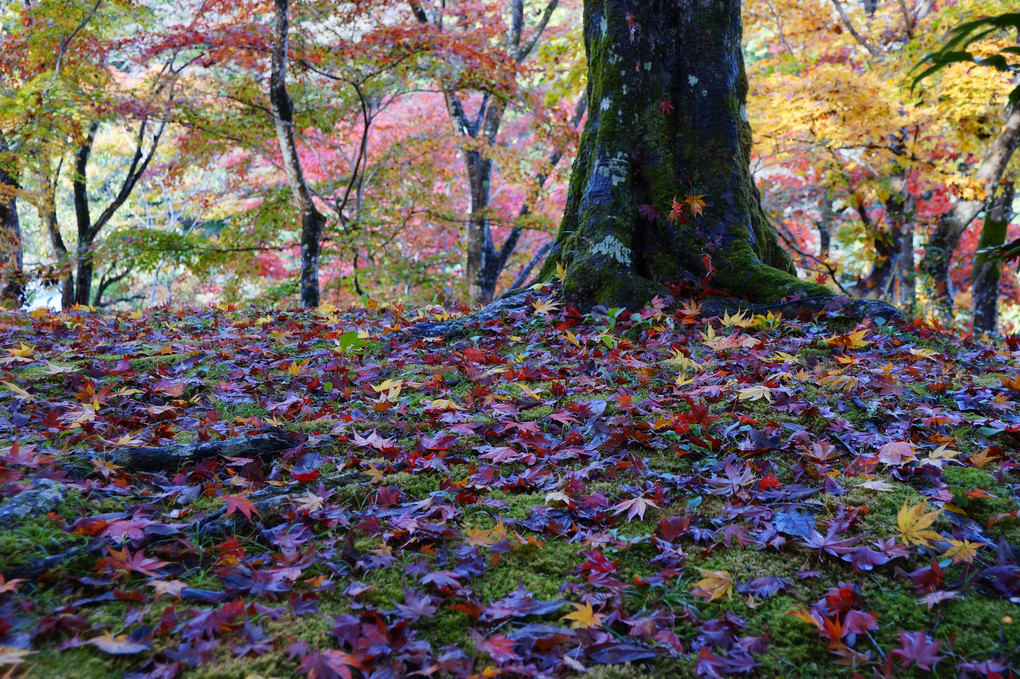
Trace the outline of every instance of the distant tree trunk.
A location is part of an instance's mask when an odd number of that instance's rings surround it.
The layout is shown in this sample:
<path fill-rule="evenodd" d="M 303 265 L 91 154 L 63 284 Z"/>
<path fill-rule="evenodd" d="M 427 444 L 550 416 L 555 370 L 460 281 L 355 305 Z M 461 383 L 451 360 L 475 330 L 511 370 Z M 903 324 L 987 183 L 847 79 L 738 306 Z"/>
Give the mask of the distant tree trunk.
<path fill-rule="evenodd" d="M 894 177 L 890 183 L 890 193 L 885 202 L 885 224 L 872 230 L 875 260 L 871 272 L 858 286 L 861 296 L 874 299 L 882 299 L 890 297 L 893 283 L 901 269 L 901 259 L 903 247 L 904 229 L 906 220 L 907 196 L 905 189 L 906 177 L 901 173 Z M 857 207 L 864 214 L 863 202 Z"/>
<path fill-rule="evenodd" d="M 76 283 L 73 298 L 75 304 L 88 306 L 91 301 L 91 289 L 94 267 L 91 232 L 92 223 L 87 192 L 87 168 L 99 124 L 92 124 L 85 140 L 79 148 L 75 158 L 74 172 L 72 180 L 78 239 L 78 247 L 76 257 L 77 270 Z"/>
<path fill-rule="evenodd" d="M 765 215 L 749 167 L 751 133 L 745 110 L 747 87 L 741 44 L 741 4 L 739 0 L 652 0 L 635 4 L 623 0 L 587 0 L 584 9 L 584 38 L 588 62 L 588 117 L 571 177 L 564 217 L 557 236 L 557 249 L 547 260 L 540 276 L 551 279 L 558 263 L 565 267 L 564 296 L 577 306 L 638 304 L 665 290 L 664 285 L 703 277 L 707 262 L 717 270 L 710 286 L 753 301 L 773 301 L 792 294 L 822 296 L 830 294 L 821 286 L 801 281 Z M 707 204 L 699 216 L 697 195 Z"/>
<path fill-rule="evenodd" d="M 477 113 L 469 116 L 456 93 L 449 90 L 443 93 L 454 134 L 467 141 L 461 150 L 469 187 L 469 210 L 466 228 L 467 253 L 465 271 L 468 298 L 473 302 L 487 303 L 493 298 L 500 275 L 517 246 L 524 229 L 514 226 L 501 247 L 497 247 L 492 236 L 490 220 L 491 185 L 494 169 L 493 161 L 479 142 L 489 146 L 495 145 L 505 112 L 505 102 L 499 100 L 497 95 L 484 94 Z M 507 0 L 510 22 L 503 47 L 512 59 L 521 63 L 532 53 L 558 5 L 559 0 L 548 0 L 531 31 L 526 33 L 524 0 Z M 412 11 L 418 23 L 441 27 L 441 17 L 432 20 L 417 0 L 409 0 Z M 554 150 L 549 157 L 548 165 L 553 168 L 562 157 L 562 150 Z M 540 172 L 534 179 L 540 189 L 548 177 L 548 172 Z M 583 114 L 584 107 L 579 105 L 575 117 L 575 126 Z M 530 209 L 526 202 L 521 208 L 520 215 L 526 216 Z"/>
<path fill-rule="evenodd" d="M 18 308 L 24 303 L 24 279 L 22 240 L 16 196 L 15 192 L 18 188 L 17 178 L 4 162 L 3 154 L 7 153 L 9 149 L 5 139 L 0 135 L 0 303 Z"/>
<path fill-rule="evenodd" d="M 972 281 L 974 316 L 974 330 L 995 333 L 997 329 L 998 312 L 999 282 L 1002 264 L 999 259 L 982 253 L 982 249 L 1000 246 L 1005 243 L 1009 224 L 1012 218 L 1012 205 L 1015 194 L 1015 183 L 1010 180 L 1002 183 L 997 191 L 990 199 L 986 218 L 974 259 L 972 271 Z"/>
<path fill-rule="evenodd" d="M 951 311 L 953 301 L 953 291 L 949 273 L 952 257 L 966 228 L 986 205 L 982 200 L 961 200 L 957 201 L 950 210 L 942 215 L 927 244 L 921 266 L 923 271 L 932 281 L 932 288 L 936 303 L 945 312 Z M 1009 111 L 1004 125 L 986 153 L 975 175 L 975 179 L 981 182 L 988 196 L 998 184 L 1020 138 L 1020 104 Z"/>
<path fill-rule="evenodd" d="M 819 236 L 819 258 L 826 259 L 829 257 L 831 246 L 831 227 L 834 215 L 833 216 L 832 204 L 827 195 L 825 195 L 821 203 L 821 216 L 819 220 L 816 224 Z"/>
<path fill-rule="evenodd" d="M 293 105 L 286 88 L 286 74 L 288 54 L 289 0 L 275 0 L 274 42 L 272 54 L 270 86 L 269 94 L 286 176 L 301 216 L 301 240 L 300 301 L 303 308 L 313 308 L 319 306 L 319 261 L 321 250 L 321 242 L 326 220 L 316 207 L 304 175 L 297 149 L 293 117 Z"/>
<path fill-rule="evenodd" d="M 98 235 L 127 200 L 153 158 L 165 127 L 165 122 L 160 124 L 153 136 L 149 150 L 144 150 L 145 136 L 150 121 L 144 117 L 140 123 L 134 155 L 117 193 L 96 218 L 92 217 L 89 199 L 87 169 L 100 123 L 93 123 L 77 151 L 72 176 L 72 183 L 77 231 L 77 247 L 73 263 L 77 270 L 76 275 L 69 271 L 63 282 L 62 306 L 66 309 L 74 305 L 93 305 L 92 286 L 95 268 L 95 257 L 94 248 Z M 59 166 L 56 175 L 49 185 L 50 195 L 46 212 L 43 216 L 55 251 L 62 264 L 66 263 L 69 254 L 60 234 L 55 211 L 55 184 L 59 176 Z"/>
<path fill-rule="evenodd" d="M 899 274 L 900 278 L 899 301 L 902 306 L 912 306 L 916 296 L 916 281 L 914 247 L 914 199 L 911 195 L 907 200 L 908 207 L 905 211 L 905 218 L 902 231 L 901 250 L 899 257 Z"/>

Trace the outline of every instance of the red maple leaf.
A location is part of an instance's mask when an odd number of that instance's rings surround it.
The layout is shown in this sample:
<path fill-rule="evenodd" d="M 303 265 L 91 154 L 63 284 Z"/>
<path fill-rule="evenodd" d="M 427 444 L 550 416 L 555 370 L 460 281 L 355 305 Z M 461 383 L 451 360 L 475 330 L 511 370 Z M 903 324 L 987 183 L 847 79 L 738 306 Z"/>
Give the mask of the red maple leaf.
<path fill-rule="evenodd" d="M 915 663 L 919 669 L 931 671 L 934 664 L 944 656 L 937 654 L 942 642 L 938 641 L 929 643 L 929 639 L 925 632 L 922 630 L 915 633 L 905 632 L 900 632 L 901 647 L 892 651 L 892 655 L 899 657 L 902 661 L 900 667 L 904 669 Z"/>
<path fill-rule="evenodd" d="M 640 204 L 638 208 L 639 214 L 646 219 L 650 221 L 654 221 L 658 219 L 659 213 L 653 205 L 647 204 Z"/>
<path fill-rule="evenodd" d="M 672 113 L 675 109 L 675 107 L 671 100 L 664 100 L 658 103 L 658 107 L 663 115 L 668 115 Z"/>
<path fill-rule="evenodd" d="M 261 516 L 254 504 L 248 498 L 241 496 L 227 495 L 222 498 L 227 504 L 224 518 L 229 516 L 236 511 L 240 511 L 250 522 L 253 511 L 257 515 Z"/>

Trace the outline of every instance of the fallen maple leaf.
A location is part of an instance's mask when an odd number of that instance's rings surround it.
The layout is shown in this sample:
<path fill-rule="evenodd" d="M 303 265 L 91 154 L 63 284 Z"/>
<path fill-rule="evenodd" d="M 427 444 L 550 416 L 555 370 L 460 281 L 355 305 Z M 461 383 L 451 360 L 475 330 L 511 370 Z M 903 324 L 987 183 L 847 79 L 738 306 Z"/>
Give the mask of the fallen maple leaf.
<path fill-rule="evenodd" d="M 878 452 L 878 458 L 880 462 L 892 466 L 915 460 L 917 459 L 915 452 L 915 448 L 912 444 L 905 442 L 890 442 L 881 447 Z"/>
<path fill-rule="evenodd" d="M 684 203 L 688 205 L 693 215 L 698 216 L 703 213 L 703 208 L 707 206 L 706 202 L 701 199 L 705 198 L 703 193 L 698 195 L 686 195 Z"/>
<path fill-rule="evenodd" d="M 764 400 L 768 403 L 772 403 L 772 395 L 771 391 L 767 386 L 759 385 L 738 390 L 738 400 L 742 401 L 747 400 L 753 401 Z"/>
<path fill-rule="evenodd" d="M 901 669 L 905 669 L 913 664 L 924 670 L 931 671 L 933 666 L 944 656 L 937 654 L 942 641 L 929 642 L 926 634 L 923 630 L 916 633 L 900 632 L 901 647 L 892 651 L 892 655 L 899 657 L 901 661 Z"/>
<path fill-rule="evenodd" d="M 582 604 L 571 603 L 575 610 L 561 617 L 560 620 L 570 620 L 572 629 L 580 629 L 594 627 L 599 625 L 604 617 L 602 614 L 595 613 L 590 603 L 586 602 Z"/>
<path fill-rule="evenodd" d="M 939 515 L 940 511 L 926 512 L 927 500 L 911 507 L 907 506 L 906 499 L 897 516 L 897 522 L 901 537 L 905 544 L 915 544 L 920 546 L 929 547 L 932 539 L 940 539 L 941 535 L 929 529 Z"/>
<path fill-rule="evenodd" d="M 972 542 L 967 540 L 959 541 L 950 538 L 946 541 L 952 546 L 942 556 L 945 558 L 952 558 L 954 563 L 972 563 L 977 554 L 977 550 L 986 544 L 981 542 Z"/>
<path fill-rule="evenodd" d="M 551 300 L 540 300 L 533 303 L 532 306 L 539 315 L 547 315 L 559 309 L 559 303 Z"/>
<path fill-rule="evenodd" d="M 698 568 L 698 571 L 705 577 L 696 583 L 696 588 L 691 592 L 696 596 L 705 597 L 707 601 L 711 601 L 722 598 L 724 596 L 732 596 L 732 589 L 733 585 L 731 576 L 726 570 L 718 571 L 714 571 Z"/>
<path fill-rule="evenodd" d="M 132 640 L 125 634 L 114 636 L 111 632 L 107 631 L 103 635 L 90 639 L 87 643 L 96 647 L 106 653 L 114 655 L 133 655 L 149 650 L 149 645 L 137 642 Z"/>
<path fill-rule="evenodd" d="M 240 511 L 250 522 L 252 513 L 261 516 L 254 504 L 247 498 L 243 496 L 231 495 L 227 495 L 220 498 L 226 502 L 226 511 L 223 518 L 229 517 L 236 511 Z"/>
<path fill-rule="evenodd" d="M 648 507 L 659 507 L 654 501 L 639 496 L 628 500 L 622 501 L 614 506 L 615 510 L 614 515 L 627 511 L 627 518 L 629 522 L 637 516 L 638 520 L 643 520 L 645 512 Z"/>
<path fill-rule="evenodd" d="M 980 451 L 972 455 L 969 459 L 970 463 L 979 468 L 983 468 L 987 463 L 999 457 L 997 456 L 991 447 L 987 447 Z"/>
<path fill-rule="evenodd" d="M 7 666 L 17 666 L 24 662 L 26 658 L 35 652 L 27 649 L 3 645 L 5 646 L 0 646 L 0 667 Z M 11 673 L 4 676 L 14 676 Z"/>

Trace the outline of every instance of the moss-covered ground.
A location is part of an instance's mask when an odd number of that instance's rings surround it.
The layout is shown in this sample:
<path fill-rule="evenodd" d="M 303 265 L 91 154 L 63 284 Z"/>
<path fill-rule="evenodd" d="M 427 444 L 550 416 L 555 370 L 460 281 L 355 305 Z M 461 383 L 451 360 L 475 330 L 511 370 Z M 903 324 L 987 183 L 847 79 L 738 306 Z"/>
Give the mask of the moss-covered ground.
<path fill-rule="evenodd" d="M 1016 346 L 982 344 L 948 334 L 930 323 L 853 322 L 844 317 L 704 316 L 695 301 L 581 315 L 536 292 L 529 308 L 452 339 L 415 339 L 402 331 L 416 318 L 444 318 L 447 310 L 162 309 L 131 317 L 78 313 L 2 316 L 0 497 L 11 502 L 50 479 L 63 487 L 63 501 L 0 530 L 0 672 L 29 677 L 550 676 L 634 677 L 755 676 L 992 676 L 1020 670 L 1019 389 Z M 251 434 L 269 425 L 295 432 L 294 448 L 277 456 L 211 458 L 181 469 L 144 472 L 105 463 L 93 453 L 117 447 L 210 441 Z"/>

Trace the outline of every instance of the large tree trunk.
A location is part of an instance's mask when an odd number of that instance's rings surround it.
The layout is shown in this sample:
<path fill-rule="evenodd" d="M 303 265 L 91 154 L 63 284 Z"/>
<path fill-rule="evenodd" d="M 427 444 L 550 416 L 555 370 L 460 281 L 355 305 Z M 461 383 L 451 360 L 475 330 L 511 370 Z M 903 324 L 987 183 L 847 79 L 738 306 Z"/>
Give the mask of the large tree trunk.
<path fill-rule="evenodd" d="M 557 238 L 557 250 L 544 264 L 542 276 L 549 279 L 559 263 L 565 267 L 564 293 L 569 302 L 579 305 L 639 303 L 664 290 L 664 285 L 704 275 L 703 254 L 718 271 L 710 286 L 755 301 L 772 301 L 791 294 L 826 295 L 826 288 L 797 280 L 790 258 L 779 246 L 776 233 L 765 217 L 749 167 L 751 135 L 744 106 L 747 88 L 741 45 L 740 0 L 647 0 L 636 4 L 617 0 L 587 0 L 584 12 L 584 38 L 588 61 L 588 118 L 572 173 L 565 214 Z M 669 216 L 675 201 L 682 203 L 689 196 L 702 196 L 707 205 L 699 217 L 689 203 Z"/>
<path fill-rule="evenodd" d="M 932 280 L 932 287 L 937 305 L 945 312 L 951 310 L 953 302 L 953 290 L 949 272 L 952 257 L 967 227 L 986 205 L 983 200 L 961 200 L 956 201 L 951 210 L 942 215 L 926 246 L 921 268 Z M 1020 106 L 1013 106 L 1009 112 L 1005 124 L 989 148 L 974 178 L 980 181 L 989 197 L 998 184 L 1020 138 Z"/>
<path fill-rule="evenodd" d="M 998 258 L 989 256 L 981 252 L 984 249 L 1003 245 L 1006 239 L 1008 227 L 1012 217 L 1012 205 L 1015 193 L 1015 185 L 1013 181 L 1005 181 L 990 201 L 990 205 L 980 238 L 972 269 L 972 281 L 974 316 L 974 330 L 995 333 L 997 329 L 998 313 L 999 282 L 1002 264 Z"/>
<path fill-rule="evenodd" d="M 22 240 L 16 197 L 18 186 L 17 179 L 4 163 L 3 154 L 9 151 L 6 141 L 0 136 L 0 303 L 20 307 L 24 301 L 24 278 Z"/>
<path fill-rule="evenodd" d="M 289 0 L 275 0 L 274 40 L 271 64 L 270 99 L 286 176 L 301 216 L 301 246 L 300 301 L 303 308 L 313 308 L 319 306 L 319 274 L 318 270 L 322 237 L 326 221 L 315 205 L 304 175 L 298 153 L 293 118 L 293 105 L 286 88 L 286 74 L 288 54 L 289 14 Z"/>

